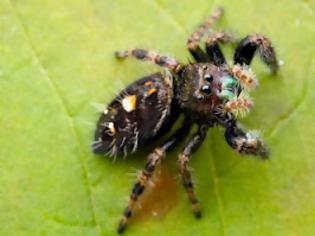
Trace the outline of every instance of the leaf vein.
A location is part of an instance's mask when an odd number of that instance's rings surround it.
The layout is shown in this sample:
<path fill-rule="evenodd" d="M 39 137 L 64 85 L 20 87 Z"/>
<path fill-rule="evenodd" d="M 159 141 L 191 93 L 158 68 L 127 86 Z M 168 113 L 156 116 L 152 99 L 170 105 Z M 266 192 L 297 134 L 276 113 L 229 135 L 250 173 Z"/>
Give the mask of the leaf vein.
<path fill-rule="evenodd" d="M 172 16 L 165 8 L 160 2 L 159 0 L 154 0 L 155 5 L 158 10 L 159 10 L 171 20 L 176 27 L 177 28 L 181 31 L 185 33 L 189 33 L 188 30 L 187 30 Z"/>
<path fill-rule="evenodd" d="M 308 95 L 309 90 L 308 89 L 308 80 L 306 79 L 303 79 L 303 82 L 302 89 L 301 93 L 295 101 L 293 106 L 286 112 L 280 116 L 280 117 L 269 130 L 269 131 L 266 132 L 266 138 L 268 139 L 274 136 L 281 125 L 291 118 L 298 110 L 303 104 L 306 99 Z M 313 68 L 311 67 L 313 60 L 313 58 L 312 57 L 309 63 L 311 65 L 310 66 L 306 68 Z M 309 70 L 305 73 L 308 74 Z M 307 76 L 303 76 L 303 78 L 304 78 Z"/>
<path fill-rule="evenodd" d="M 78 149 L 80 154 L 79 157 L 80 164 L 84 174 L 84 178 L 86 183 L 89 196 L 89 199 L 93 215 L 93 221 L 97 231 L 100 236 L 101 234 L 101 228 L 98 222 L 96 215 L 94 199 L 92 195 L 93 192 L 89 173 L 84 161 L 83 156 L 83 149 L 82 151 L 79 135 L 75 126 L 73 120 L 69 107 L 57 87 L 53 81 L 50 77 L 47 70 L 41 62 L 29 35 L 27 28 L 23 22 L 21 17 L 18 11 L 14 5 L 11 0 L 8 0 L 9 5 L 11 6 L 12 10 L 18 21 L 20 25 L 29 44 L 32 56 L 39 68 L 50 88 L 57 98 L 68 119 L 69 125 L 77 144 Z"/>
<path fill-rule="evenodd" d="M 304 1 L 305 5 L 312 15 L 315 15 L 315 11 L 311 6 L 309 1 L 306 0 Z"/>

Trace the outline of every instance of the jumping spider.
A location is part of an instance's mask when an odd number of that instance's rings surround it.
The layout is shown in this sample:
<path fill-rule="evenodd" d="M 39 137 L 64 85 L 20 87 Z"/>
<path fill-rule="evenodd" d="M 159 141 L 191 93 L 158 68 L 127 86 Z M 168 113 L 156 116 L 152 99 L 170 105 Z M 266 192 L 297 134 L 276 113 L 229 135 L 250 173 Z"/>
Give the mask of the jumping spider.
<path fill-rule="evenodd" d="M 114 54 L 119 60 L 129 57 L 152 62 L 167 69 L 165 73 L 155 73 L 137 80 L 126 88 L 111 102 L 98 121 L 93 148 L 94 153 L 114 155 L 121 153 L 125 155 L 132 153 L 168 131 L 182 113 L 185 118 L 181 127 L 163 143 L 149 154 L 144 168 L 139 175 L 131 193 L 129 201 L 118 227 L 118 233 L 123 232 L 139 198 L 145 189 L 156 168 L 168 151 L 174 147 L 188 135 L 193 124 L 197 124 L 198 129 L 188 141 L 178 157 L 179 171 L 195 216 L 199 218 L 201 214 L 197 198 L 194 191 L 191 174 L 188 165 L 192 153 L 198 148 L 205 138 L 209 128 L 218 125 L 225 127 L 225 138 L 228 144 L 242 154 L 250 154 L 267 160 L 269 153 L 265 144 L 256 133 L 243 131 L 237 124 L 237 116 L 246 114 L 253 105 L 248 95 L 248 91 L 255 89 L 258 83 L 249 66 L 257 49 L 262 60 L 270 69 L 272 73 L 277 73 L 278 65 L 275 53 L 270 41 L 263 35 L 255 33 L 247 36 L 239 42 L 234 55 L 234 66 L 228 65 L 218 43 L 232 42 L 233 38 L 228 32 L 214 32 L 208 35 L 207 31 L 223 15 L 223 9 L 219 8 L 188 38 L 187 47 L 197 63 L 183 64 L 172 58 L 142 49 L 136 49 L 124 51 L 118 51 Z M 206 52 L 199 47 L 199 41 L 205 36 Z"/>

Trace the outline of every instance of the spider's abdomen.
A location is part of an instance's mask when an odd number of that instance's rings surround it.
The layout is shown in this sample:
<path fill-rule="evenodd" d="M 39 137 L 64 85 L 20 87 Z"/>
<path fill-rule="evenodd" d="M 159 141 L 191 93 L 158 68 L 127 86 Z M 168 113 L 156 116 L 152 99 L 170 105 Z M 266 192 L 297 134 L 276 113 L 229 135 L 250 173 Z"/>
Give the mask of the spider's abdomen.
<path fill-rule="evenodd" d="M 105 154 L 114 155 L 117 153 L 122 153 L 126 155 L 135 151 L 162 132 L 172 125 L 179 114 L 173 114 L 172 110 L 173 94 L 173 77 L 169 74 L 156 73 L 140 79 L 130 85 L 119 94 L 109 105 L 104 111 L 97 124 L 94 142 L 92 147 L 94 152 L 100 154 Z"/>

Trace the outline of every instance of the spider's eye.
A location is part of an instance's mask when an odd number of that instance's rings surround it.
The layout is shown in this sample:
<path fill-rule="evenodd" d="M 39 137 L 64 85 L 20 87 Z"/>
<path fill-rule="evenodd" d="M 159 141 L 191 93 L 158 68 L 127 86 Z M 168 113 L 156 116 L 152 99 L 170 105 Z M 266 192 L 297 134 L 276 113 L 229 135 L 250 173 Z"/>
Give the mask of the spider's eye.
<path fill-rule="evenodd" d="M 200 94 L 199 94 L 196 96 L 199 101 L 202 101 L 204 98 L 204 96 Z"/>
<path fill-rule="evenodd" d="M 206 85 L 202 86 L 201 90 L 204 94 L 209 95 L 211 92 L 211 87 L 209 85 Z"/>
<path fill-rule="evenodd" d="M 204 75 L 204 78 L 207 82 L 211 83 L 213 80 L 213 76 L 209 74 L 205 74 L 207 75 Z"/>

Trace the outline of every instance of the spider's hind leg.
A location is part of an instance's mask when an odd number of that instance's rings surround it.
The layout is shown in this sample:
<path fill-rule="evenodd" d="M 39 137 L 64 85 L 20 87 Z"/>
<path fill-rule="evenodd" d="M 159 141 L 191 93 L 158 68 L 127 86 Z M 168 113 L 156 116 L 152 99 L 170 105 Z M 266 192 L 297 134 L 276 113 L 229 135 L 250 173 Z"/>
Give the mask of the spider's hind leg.
<path fill-rule="evenodd" d="M 127 225 L 129 219 L 132 215 L 135 207 L 135 205 L 141 195 L 147 186 L 149 181 L 152 177 L 156 168 L 160 163 L 163 158 L 166 154 L 166 150 L 167 151 L 175 147 L 189 132 L 192 124 L 190 119 L 186 118 L 183 123 L 181 128 L 180 128 L 169 138 L 159 147 L 155 149 L 152 153 L 149 154 L 148 159 L 146 163 L 144 168 L 139 175 L 137 180 L 133 187 L 132 192 L 129 199 L 128 205 L 123 212 L 123 216 L 119 224 L 117 229 L 118 233 L 122 233 L 125 229 Z"/>
<path fill-rule="evenodd" d="M 206 136 L 208 130 L 208 126 L 206 125 L 200 125 L 198 130 L 188 142 L 183 150 L 178 157 L 178 162 L 180 174 L 182 179 L 183 185 L 186 191 L 190 202 L 191 202 L 194 215 L 198 218 L 202 217 L 201 216 L 201 213 L 198 199 L 195 194 L 194 187 L 190 170 L 188 164 L 192 153 L 198 149 L 198 148 L 204 140 Z"/>
<path fill-rule="evenodd" d="M 250 35 L 249 35 L 240 41 L 235 51 L 234 58 L 234 60 L 235 64 L 246 65 L 250 65 L 256 51 L 257 49 L 263 62 L 270 68 L 271 72 L 275 74 L 278 70 L 278 66 L 279 67 L 275 51 L 272 45 L 270 40 L 264 36 L 260 34 L 255 33 Z"/>

